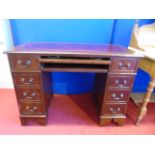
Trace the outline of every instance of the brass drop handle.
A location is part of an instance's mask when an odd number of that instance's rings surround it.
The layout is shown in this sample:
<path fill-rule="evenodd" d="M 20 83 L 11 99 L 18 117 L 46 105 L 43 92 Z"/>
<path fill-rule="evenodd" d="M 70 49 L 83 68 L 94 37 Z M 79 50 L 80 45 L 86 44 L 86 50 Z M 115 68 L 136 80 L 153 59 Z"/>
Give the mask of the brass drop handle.
<path fill-rule="evenodd" d="M 37 106 L 35 106 L 31 108 L 29 106 L 25 106 L 27 107 L 25 108 L 31 112 L 34 112 L 37 108 Z"/>
<path fill-rule="evenodd" d="M 115 83 L 118 85 L 116 86 L 122 87 L 125 85 L 121 84 L 119 80 L 117 80 L 119 79 L 115 80 Z"/>
<path fill-rule="evenodd" d="M 29 95 L 25 92 L 23 92 L 23 96 L 26 98 L 31 99 L 36 96 L 36 93 L 34 92 L 30 95 L 32 96 L 27 96 Z"/>
<path fill-rule="evenodd" d="M 124 85 L 127 84 L 127 80 L 125 80 L 123 81 Z"/>
<path fill-rule="evenodd" d="M 120 83 L 118 79 L 114 81 L 116 82 L 114 83 L 119 84 Z"/>
<path fill-rule="evenodd" d="M 115 79 L 115 84 L 116 82 L 117 86 L 122 87 L 127 84 L 127 80 L 124 80 L 124 81 L 120 83 L 121 82 L 117 79 L 116 81 Z"/>
<path fill-rule="evenodd" d="M 116 108 L 110 107 L 110 111 L 115 114 L 116 113 L 121 111 L 121 108 L 119 107 Z"/>
<path fill-rule="evenodd" d="M 124 64 L 121 62 L 118 63 L 120 69 L 129 69 L 131 67 L 131 63 L 128 62 L 127 64 Z"/>
<path fill-rule="evenodd" d="M 126 65 L 128 69 L 129 68 L 131 67 L 131 63 L 127 63 Z"/>
<path fill-rule="evenodd" d="M 37 96 L 36 95 L 36 93 L 34 91 L 31 95 L 31 97 Z"/>
<path fill-rule="evenodd" d="M 122 64 L 124 63 L 120 62 L 118 63 L 119 67 L 122 67 L 124 65 Z"/>
<path fill-rule="evenodd" d="M 34 79 L 32 78 L 30 78 L 27 83 L 26 81 L 24 84 L 31 85 L 32 84 Z"/>
<path fill-rule="evenodd" d="M 122 92 L 120 95 L 120 98 L 123 98 L 124 96 L 124 94 Z"/>
<path fill-rule="evenodd" d="M 110 111 L 113 113 L 115 113 L 117 112 L 113 109 L 115 108 L 110 107 Z"/>
<path fill-rule="evenodd" d="M 20 81 L 23 82 L 25 81 L 25 78 L 21 77 L 23 78 L 20 78 Z"/>
<path fill-rule="evenodd" d="M 26 63 L 27 68 L 31 63 L 31 60 L 27 60 Z"/>
<path fill-rule="evenodd" d="M 29 79 L 28 82 L 25 82 L 25 78 L 22 77 L 21 79 L 20 77 L 20 81 L 24 83 L 22 84 L 32 84 L 32 83 L 34 79 L 32 78 Z"/>
<path fill-rule="evenodd" d="M 31 62 L 32 64 L 31 60 L 27 60 L 24 64 L 24 62 L 21 62 L 23 61 L 19 59 L 17 62 L 18 65 L 22 65 L 26 67 L 30 66 Z"/>
<path fill-rule="evenodd" d="M 127 67 L 123 64 L 125 63 L 119 62 L 118 65 L 120 69 L 127 69 Z"/>
<path fill-rule="evenodd" d="M 29 81 L 30 85 L 32 83 L 34 79 L 32 78 L 30 78 Z"/>
<path fill-rule="evenodd" d="M 18 60 L 17 63 L 18 64 L 20 64 L 18 65 L 22 64 L 22 60 Z"/>
<path fill-rule="evenodd" d="M 117 107 L 117 111 L 120 112 L 121 110 L 121 108 L 119 107 Z"/>
<path fill-rule="evenodd" d="M 23 96 L 26 97 L 27 95 L 27 93 L 25 92 L 23 92 Z"/>
<path fill-rule="evenodd" d="M 114 94 L 113 92 L 112 97 L 115 98 L 116 96 L 115 92 Z"/>
<path fill-rule="evenodd" d="M 123 98 L 124 96 L 124 94 L 122 93 L 118 96 L 114 93 L 113 92 L 112 96 L 115 100 L 119 100 Z"/>

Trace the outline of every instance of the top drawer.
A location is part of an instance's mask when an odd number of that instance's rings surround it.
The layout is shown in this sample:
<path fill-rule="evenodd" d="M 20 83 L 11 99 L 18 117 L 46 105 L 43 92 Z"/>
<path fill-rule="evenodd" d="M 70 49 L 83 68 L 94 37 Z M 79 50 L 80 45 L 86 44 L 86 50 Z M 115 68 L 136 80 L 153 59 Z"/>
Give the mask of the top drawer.
<path fill-rule="evenodd" d="M 38 56 L 27 54 L 23 55 L 25 54 L 12 54 L 14 55 L 9 55 L 9 59 L 10 65 L 12 70 L 34 70 L 32 69 L 36 70 L 39 69 Z"/>
<path fill-rule="evenodd" d="M 112 59 L 111 70 L 110 68 L 111 71 L 124 72 L 135 72 L 137 67 L 137 61 L 139 61 L 135 58 L 114 58 Z"/>

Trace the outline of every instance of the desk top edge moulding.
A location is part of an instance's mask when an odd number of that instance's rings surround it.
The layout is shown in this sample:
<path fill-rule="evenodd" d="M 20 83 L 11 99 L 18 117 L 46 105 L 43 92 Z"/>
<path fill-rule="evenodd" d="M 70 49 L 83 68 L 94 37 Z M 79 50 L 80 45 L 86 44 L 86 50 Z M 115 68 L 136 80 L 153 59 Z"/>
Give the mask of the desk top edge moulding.
<path fill-rule="evenodd" d="M 112 121 L 119 125 L 123 125 L 126 118 L 127 107 L 135 75 L 136 76 L 139 59 L 144 56 L 141 53 L 131 49 L 129 49 L 119 45 L 106 44 L 76 43 L 67 43 L 49 42 L 41 43 L 29 43 L 20 45 L 9 51 L 4 51 L 8 56 L 10 67 L 17 99 L 19 111 L 20 115 L 19 115 L 22 125 L 27 125 L 30 121 L 34 121 L 41 125 L 47 125 L 48 111 L 49 105 L 53 95 L 52 87 L 52 83 L 51 72 L 91 72 L 95 73 L 95 77 L 94 86 L 92 93 L 92 98 L 96 106 L 96 110 L 98 111 L 98 124 L 102 126 L 107 124 Z"/>
<path fill-rule="evenodd" d="M 30 43 L 27 43 L 20 45 L 17 46 L 11 50 L 7 51 L 4 52 L 7 53 L 16 53 L 21 54 L 19 53 L 30 54 L 49 54 L 53 55 L 53 54 L 62 55 L 66 55 L 67 56 L 72 55 L 81 56 L 79 57 L 86 56 L 91 56 L 89 55 L 96 56 L 122 56 L 127 57 L 132 55 L 134 57 L 143 57 L 143 55 L 139 52 L 132 50 L 126 48 L 120 45 L 110 44 L 105 44 L 97 43 L 99 44 L 89 43 L 73 43 L 55 42 L 34 42 Z"/>

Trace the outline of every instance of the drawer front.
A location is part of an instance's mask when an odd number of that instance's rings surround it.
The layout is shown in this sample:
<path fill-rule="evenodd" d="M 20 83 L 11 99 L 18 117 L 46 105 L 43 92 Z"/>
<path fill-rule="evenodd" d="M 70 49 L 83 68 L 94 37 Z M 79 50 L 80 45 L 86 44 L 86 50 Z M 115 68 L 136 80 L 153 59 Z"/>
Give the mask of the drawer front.
<path fill-rule="evenodd" d="M 26 86 L 31 86 L 40 85 L 40 75 L 38 74 L 22 74 L 18 73 L 20 74 L 16 73 L 13 73 L 14 84 L 17 86 L 21 86 L 19 85 Z"/>
<path fill-rule="evenodd" d="M 102 114 L 105 115 L 121 115 L 125 114 L 126 110 L 126 106 L 128 105 L 123 104 L 119 105 L 121 104 L 105 104 L 102 108 Z"/>
<path fill-rule="evenodd" d="M 133 76 L 116 76 L 110 75 L 108 79 L 109 83 L 108 81 L 109 85 L 108 84 L 109 89 L 110 87 L 117 88 L 130 88 L 132 85 L 133 80 Z"/>
<path fill-rule="evenodd" d="M 111 67 L 111 71 L 126 72 L 135 72 L 137 65 L 137 59 L 135 58 L 130 59 L 132 58 L 113 58 L 112 61 Z"/>
<path fill-rule="evenodd" d="M 44 109 L 42 104 L 40 102 L 36 103 L 29 103 L 21 102 L 19 106 L 20 108 L 20 113 L 23 114 L 33 115 L 38 114 L 36 115 L 40 114 L 43 114 L 44 113 Z"/>
<path fill-rule="evenodd" d="M 17 54 L 19 55 L 9 55 L 9 60 L 11 67 L 11 69 L 16 70 L 24 70 L 39 69 L 38 57 L 33 55 L 26 55 L 28 54 L 23 55 Z"/>
<path fill-rule="evenodd" d="M 114 102 L 112 101 L 119 102 L 126 102 L 128 100 L 130 92 L 129 90 L 108 90 L 105 95 L 105 102 Z"/>
<path fill-rule="evenodd" d="M 16 88 L 16 93 L 19 100 L 41 100 L 41 96 L 40 89 L 38 88 L 33 89 L 29 88 Z"/>

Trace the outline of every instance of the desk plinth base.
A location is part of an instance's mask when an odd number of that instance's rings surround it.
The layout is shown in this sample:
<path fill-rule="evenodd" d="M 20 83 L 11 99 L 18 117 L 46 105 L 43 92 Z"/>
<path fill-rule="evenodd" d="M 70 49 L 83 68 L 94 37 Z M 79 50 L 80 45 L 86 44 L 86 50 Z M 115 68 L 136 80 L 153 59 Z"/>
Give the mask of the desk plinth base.
<path fill-rule="evenodd" d="M 26 125 L 30 122 L 28 121 L 34 121 L 38 124 L 44 126 L 47 124 L 47 116 L 45 115 L 37 115 L 39 116 L 35 115 L 36 116 L 28 115 L 29 116 L 24 115 L 20 115 L 20 117 L 21 125 L 25 126 Z"/>
<path fill-rule="evenodd" d="M 126 118 L 126 116 L 106 116 L 102 115 L 104 116 L 100 116 L 100 120 L 99 125 L 102 126 L 106 125 L 112 121 L 120 126 L 123 126 Z"/>

